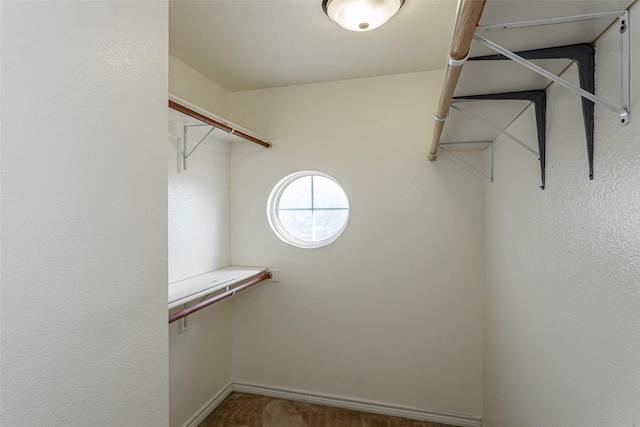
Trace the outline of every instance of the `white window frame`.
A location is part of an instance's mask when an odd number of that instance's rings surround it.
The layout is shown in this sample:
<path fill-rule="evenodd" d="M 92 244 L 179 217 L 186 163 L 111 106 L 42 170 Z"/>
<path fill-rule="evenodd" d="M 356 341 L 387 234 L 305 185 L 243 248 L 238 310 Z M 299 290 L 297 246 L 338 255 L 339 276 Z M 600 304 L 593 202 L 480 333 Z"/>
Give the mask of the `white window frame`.
<path fill-rule="evenodd" d="M 306 170 L 293 173 L 285 177 L 276 184 L 270 194 L 267 204 L 267 216 L 271 227 L 276 235 L 283 241 L 299 248 L 319 248 L 330 244 L 337 240 L 343 232 L 348 224 L 350 211 L 350 205 L 346 191 L 336 179 L 324 172 Z M 332 181 L 341 189 L 347 202 L 347 207 L 345 208 L 347 215 L 344 223 L 337 232 L 327 239 L 316 241 L 311 241 L 303 239 L 293 234 L 283 226 L 278 214 L 279 209 L 280 197 L 288 186 L 299 179 L 308 176 L 318 176 L 323 177 Z M 315 210 L 313 207 L 309 210 Z"/>

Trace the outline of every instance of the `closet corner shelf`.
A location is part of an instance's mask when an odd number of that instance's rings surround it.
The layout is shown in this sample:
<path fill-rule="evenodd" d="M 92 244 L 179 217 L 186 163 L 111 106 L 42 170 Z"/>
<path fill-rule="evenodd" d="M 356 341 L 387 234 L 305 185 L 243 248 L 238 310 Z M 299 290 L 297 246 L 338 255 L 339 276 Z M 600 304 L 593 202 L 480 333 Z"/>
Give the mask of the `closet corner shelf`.
<path fill-rule="evenodd" d="M 182 163 L 182 170 L 187 170 L 187 160 L 193 153 L 205 140 L 212 131 L 216 129 L 221 130 L 236 138 L 256 144 L 266 149 L 272 148 L 272 144 L 256 134 L 209 112 L 199 108 L 176 96 L 169 94 L 168 105 L 169 108 L 198 121 L 197 124 L 187 124 L 183 125 L 182 153 L 178 153 Z M 210 126 L 209 130 L 190 151 L 188 147 L 189 143 L 188 133 L 189 127 Z"/>
<path fill-rule="evenodd" d="M 186 316 L 202 308 L 236 293 L 262 281 L 270 279 L 271 275 L 267 267 L 247 266 L 230 266 L 168 284 L 168 310 L 179 307 L 219 291 L 224 290 L 223 292 L 170 316 L 169 323 Z"/>
<path fill-rule="evenodd" d="M 504 6 L 491 4 L 485 9 L 486 0 L 459 0 L 458 10 L 440 98 L 434 118 L 433 136 L 427 160 L 434 161 L 439 147 L 460 161 L 493 181 L 493 153 L 491 157 L 491 173 L 488 175 L 446 150 L 443 146 L 475 144 L 482 149 L 490 147 L 492 154 L 496 135 L 489 139 L 484 135 L 465 135 L 457 125 L 454 133 L 458 137 L 450 142 L 440 142 L 448 115 L 450 107 L 474 119 L 516 142 L 539 158 L 541 171 L 541 188 L 545 188 L 545 140 L 546 126 L 545 91 L 551 81 L 582 97 L 582 104 L 589 169 L 589 178 L 593 179 L 594 104 L 616 113 L 621 125 L 626 125 L 630 118 L 630 44 L 629 15 L 627 9 L 620 9 L 622 3 L 628 7 L 633 4 L 632 0 L 617 2 L 612 7 L 594 4 L 590 11 L 579 8 L 574 15 L 566 15 L 567 11 L 555 16 L 552 4 L 545 13 L 547 17 L 487 25 L 480 25 L 485 16 L 500 9 L 498 15 L 510 15 L 514 18 L 527 13 L 526 9 L 505 10 Z M 493 102 L 497 100 L 512 101 L 517 99 L 530 101 L 536 105 L 536 118 L 539 153 L 534 150 L 491 121 L 463 109 L 458 105 L 462 102 L 483 101 Z M 612 104 L 595 95 L 595 53 L 593 43 L 616 19 L 619 25 L 620 41 L 620 103 Z M 492 84 L 478 85 L 474 78 L 474 87 L 463 87 L 460 94 L 456 89 L 463 65 L 468 60 L 476 62 L 492 60 L 510 60 L 533 73 L 536 77 L 523 79 L 524 87 L 496 91 Z M 530 43 L 531 34 L 519 33 L 519 38 L 511 32 L 511 37 L 503 37 L 500 44 L 482 37 L 480 33 L 522 29 L 529 30 L 536 27 L 546 27 L 541 45 L 536 48 Z M 578 65 L 579 87 L 557 75 L 567 66 L 553 72 L 532 61 L 545 61 L 548 68 L 550 59 L 562 63 L 568 60 Z M 581 25 L 571 31 L 559 24 Z M 509 77 L 506 86 L 513 85 L 515 80 Z M 503 43 L 512 44 L 511 50 L 503 47 Z M 524 44 L 527 49 L 516 49 Z M 511 123 L 516 116 L 506 122 Z M 558 7 L 557 12 L 565 9 Z M 485 51 L 494 53 L 489 56 Z"/>

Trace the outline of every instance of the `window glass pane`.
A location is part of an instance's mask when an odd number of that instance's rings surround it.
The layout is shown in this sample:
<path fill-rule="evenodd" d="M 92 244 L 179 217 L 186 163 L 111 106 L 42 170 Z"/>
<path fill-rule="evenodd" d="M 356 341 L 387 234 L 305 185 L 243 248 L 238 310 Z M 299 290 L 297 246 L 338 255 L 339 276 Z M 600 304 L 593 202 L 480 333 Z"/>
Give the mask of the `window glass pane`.
<path fill-rule="evenodd" d="M 289 234 L 304 241 L 314 241 L 313 222 L 313 215 L 311 210 L 284 210 L 279 211 L 278 216 L 283 227 Z"/>
<path fill-rule="evenodd" d="M 320 241 L 328 239 L 332 237 L 341 230 L 346 223 L 348 216 L 348 210 L 318 210 L 314 211 L 313 232 L 313 241 Z"/>
<path fill-rule="evenodd" d="M 278 209 L 305 208 L 312 208 L 312 198 L 311 200 L 312 192 L 312 176 L 304 176 L 292 182 L 283 190 L 279 200 Z"/>
<path fill-rule="evenodd" d="M 267 213 L 270 225 L 280 239 L 292 245 L 304 248 L 317 248 L 329 244 L 337 239 L 345 228 L 349 217 L 349 204 L 347 196 L 341 186 L 329 176 L 320 172 L 303 171 L 294 173 L 282 179 L 271 192 L 267 206 Z"/>
<path fill-rule="evenodd" d="M 314 196 L 314 208 L 348 208 L 348 203 L 346 195 L 340 186 L 334 181 L 322 176 L 313 176 Z"/>

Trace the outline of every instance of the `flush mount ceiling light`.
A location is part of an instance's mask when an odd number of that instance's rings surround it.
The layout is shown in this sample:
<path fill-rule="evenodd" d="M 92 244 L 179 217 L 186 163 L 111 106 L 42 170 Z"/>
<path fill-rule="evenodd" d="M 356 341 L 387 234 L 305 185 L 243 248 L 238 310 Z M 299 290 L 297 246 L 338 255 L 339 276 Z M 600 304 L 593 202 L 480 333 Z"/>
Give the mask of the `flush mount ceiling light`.
<path fill-rule="evenodd" d="M 368 31 L 379 27 L 389 20 L 400 8 L 403 4 L 405 0 L 323 0 L 322 6 L 325 13 L 334 21 L 344 28 L 351 31 Z"/>

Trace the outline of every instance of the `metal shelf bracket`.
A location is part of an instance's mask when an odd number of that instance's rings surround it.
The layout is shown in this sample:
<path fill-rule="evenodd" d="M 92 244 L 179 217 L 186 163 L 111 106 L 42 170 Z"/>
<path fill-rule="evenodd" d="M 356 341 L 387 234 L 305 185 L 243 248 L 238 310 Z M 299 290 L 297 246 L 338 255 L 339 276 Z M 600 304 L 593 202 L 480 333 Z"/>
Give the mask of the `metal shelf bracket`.
<path fill-rule="evenodd" d="M 195 124 L 191 125 L 183 125 L 183 144 L 182 149 L 179 155 L 182 161 L 182 171 L 187 170 L 187 160 L 193 153 L 204 141 L 211 133 L 216 127 L 211 125 L 205 124 Z M 188 148 L 188 129 L 192 127 L 201 127 L 204 126 L 210 126 L 211 128 L 196 144 L 190 151 Z"/>
<path fill-rule="evenodd" d="M 531 91 L 525 91 L 491 94 L 456 97 L 452 100 L 452 108 L 465 113 L 487 125 L 499 131 L 506 136 L 513 140 L 527 150 L 538 157 L 540 163 L 541 181 L 541 189 L 545 189 L 545 164 L 546 142 L 546 94 L 544 90 L 533 90 Z M 534 105 L 536 122 L 538 147 L 538 152 L 536 152 L 523 142 L 516 138 L 505 130 L 494 124 L 488 121 L 459 108 L 453 104 L 464 102 L 482 101 L 485 100 L 522 100 L 531 102 Z"/>
<path fill-rule="evenodd" d="M 554 82 L 607 109 L 618 114 L 622 125 L 626 125 L 630 119 L 629 101 L 630 97 L 629 71 L 630 55 L 630 38 L 628 12 L 626 10 L 616 12 L 581 15 L 569 17 L 547 19 L 478 27 L 474 36 L 475 40 L 498 53 Z M 564 23 L 612 17 L 617 17 L 620 28 L 621 40 L 621 100 L 622 107 L 617 107 L 553 74 L 503 47 L 477 34 L 483 31 L 502 29 L 520 28 Z"/>
<path fill-rule="evenodd" d="M 460 162 L 474 170 L 486 178 L 493 184 L 494 178 L 494 141 L 468 141 L 464 142 L 450 142 L 440 143 L 437 147 Z M 490 170 L 490 174 L 488 175 L 482 171 L 461 158 L 445 148 L 446 146 L 455 145 L 460 145 L 463 144 L 477 144 L 488 145 L 484 149 L 490 148 L 491 161 Z"/>
<path fill-rule="evenodd" d="M 589 178 L 593 180 L 594 174 L 594 104 L 597 103 L 605 108 L 618 114 L 622 125 L 628 124 L 630 119 L 630 38 L 628 10 L 581 15 L 532 21 L 528 21 L 477 27 L 474 39 L 497 52 L 497 55 L 474 58 L 471 60 L 499 60 L 510 59 L 562 86 L 582 96 L 582 105 L 589 170 Z M 595 50 L 592 44 L 581 44 L 518 52 L 514 53 L 478 35 L 479 32 L 516 28 L 520 28 L 576 22 L 602 18 L 617 18 L 621 37 L 621 107 L 617 107 L 606 102 L 595 95 Z M 528 60 L 554 58 L 568 58 L 578 65 L 580 88 L 532 63 Z"/>
<path fill-rule="evenodd" d="M 526 51 L 516 52 L 516 54 L 528 60 L 565 58 L 571 60 L 577 65 L 580 87 L 590 93 L 595 94 L 595 49 L 592 43 L 579 44 L 547 48 Z M 582 98 L 582 108 L 589 169 L 589 178 L 593 179 L 594 164 L 593 160 L 594 156 L 594 103 L 586 98 Z M 473 58 L 480 61 L 489 60 L 509 60 L 504 56 L 499 54 Z"/>

